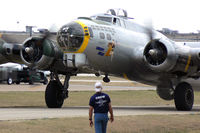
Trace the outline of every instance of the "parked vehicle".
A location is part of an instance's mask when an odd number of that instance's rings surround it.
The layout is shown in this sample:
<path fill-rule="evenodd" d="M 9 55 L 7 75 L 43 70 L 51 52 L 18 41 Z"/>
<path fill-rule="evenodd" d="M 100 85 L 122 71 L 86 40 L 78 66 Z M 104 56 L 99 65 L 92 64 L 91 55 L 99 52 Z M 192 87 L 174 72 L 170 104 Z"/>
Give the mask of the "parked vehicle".
<path fill-rule="evenodd" d="M 10 84 L 9 85 L 13 83 L 13 81 L 16 81 L 17 79 L 17 73 L 16 72 L 12 72 L 14 71 L 12 70 L 17 71 L 17 69 L 13 68 L 0 67 L 0 82 L 6 81 L 8 83 L 6 84 Z"/>
<path fill-rule="evenodd" d="M 17 71 L 17 80 L 15 82 L 16 84 L 20 84 L 20 82 L 26 82 L 24 83 L 34 84 L 35 82 L 39 82 L 45 84 L 49 83 L 48 82 L 48 79 L 46 77 L 43 72 L 34 71 L 28 70 L 25 70 L 21 71 Z"/>
<path fill-rule="evenodd" d="M 10 85 L 14 83 L 19 84 L 22 82 L 28 83 L 30 84 L 34 84 L 35 82 L 39 82 L 45 84 L 49 83 L 48 82 L 48 80 L 45 74 L 44 73 L 44 72 L 37 71 L 28 69 L 27 67 L 24 67 L 21 69 L 14 67 L 10 67 L 0 66 L 0 82 L 6 81 L 8 85 L 9 84 Z"/>

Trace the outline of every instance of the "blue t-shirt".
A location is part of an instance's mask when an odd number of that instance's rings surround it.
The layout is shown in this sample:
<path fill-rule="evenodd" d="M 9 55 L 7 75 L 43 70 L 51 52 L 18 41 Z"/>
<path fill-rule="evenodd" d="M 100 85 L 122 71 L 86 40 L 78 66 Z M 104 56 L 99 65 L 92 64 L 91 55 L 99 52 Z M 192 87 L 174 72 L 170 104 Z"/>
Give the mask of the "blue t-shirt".
<path fill-rule="evenodd" d="M 94 109 L 94 113 L 108 113 L 109 109 L 109 105 L 110 101 L 111 101 L 109 96 L 107 94 L 103 93 L 95 93 L 90 99 L 89 105 L 93 107 Z"/>

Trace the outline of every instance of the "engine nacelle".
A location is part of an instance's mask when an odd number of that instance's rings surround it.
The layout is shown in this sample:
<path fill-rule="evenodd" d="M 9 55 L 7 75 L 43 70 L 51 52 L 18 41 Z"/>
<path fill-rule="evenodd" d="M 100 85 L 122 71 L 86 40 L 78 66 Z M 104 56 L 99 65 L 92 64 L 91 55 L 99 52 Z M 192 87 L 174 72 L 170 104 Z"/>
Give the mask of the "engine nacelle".
<path fill-rule="evenodd" d="M 2 39 L 0 39 L 0 64 L 6 63 L 9 62 L 13 62 L 22 63 L 20 55 L 20 51 L 22 46 L 21 44 L 11 44 L 6 42 Z"/>
<path fill-rule="evenodd" d="M 23 43 L 23 47 L 20 54 L 22 59 L 26 65 L 32 68 L 36 68 L 38 69 L 45 70 L 49 68 L 52 64 L 54 60 L 54 59 L 59 58 L 63 59 L 62 58 L 63 54 L 61 50 L 59 48 L 52 40 L 42 37 L 32 37 L 30 38 L 29 38 Z"/>
<path fill-rule="evenodd" d="M 177 59 L 175 51 L 175 47 L 173 46 L 173 42 L 172 42 L 169 40 L 160 39 L 157 39 L 150 41 L 145 48 L 144 51 L 143 56 L 144 54 L 144 60 L 151 69 L 157 72 L 167 72 L 171 70 L 176 64 Z"/>

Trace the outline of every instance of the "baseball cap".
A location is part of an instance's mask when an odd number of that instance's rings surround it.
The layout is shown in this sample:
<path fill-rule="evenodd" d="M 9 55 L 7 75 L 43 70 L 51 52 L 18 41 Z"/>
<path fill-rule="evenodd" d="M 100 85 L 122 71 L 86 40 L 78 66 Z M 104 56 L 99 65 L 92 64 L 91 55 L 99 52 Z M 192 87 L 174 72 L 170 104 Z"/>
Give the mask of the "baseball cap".
<path fill-rule="evenodd" d="M 102 88 L 102 83 L 98 81 L 98 82 L 95 83 L 95 91 L 97 92 L 101 92 Z"/>

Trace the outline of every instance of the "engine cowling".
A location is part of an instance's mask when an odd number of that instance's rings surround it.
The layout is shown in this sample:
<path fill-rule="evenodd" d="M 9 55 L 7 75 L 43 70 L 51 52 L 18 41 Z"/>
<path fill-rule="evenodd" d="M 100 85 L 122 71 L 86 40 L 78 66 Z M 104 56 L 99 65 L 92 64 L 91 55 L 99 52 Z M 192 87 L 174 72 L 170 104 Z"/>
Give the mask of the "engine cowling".
<path fill-rule="evenodd" d="M 167 72 L 171 70 L 176 64 L 177 56 L 176 58 L 175 47 L 173 46 L 173 42 L 169 41 L 171 40 L 158 39 L 154 39 L 156 40 L 151 40 L 146 46 L 144 50 L 143 56 L 144 54 L 144 60 L 151 69 L 157 72 Z"/>
<path fill-rule="evenodd" d="M 23 43 L 23 47 L 20 53 L 22 59 L 26 65 L 32 68 L 36 68 L 38 69 L 45 70 L 49 68 L 52 64 L 54 60 L 54 59 L 58 58 L 62 58 L 63 54 L 61 50 L 59 48 L 52 40 L 42 37 L 32 37 L 30 38 L 29 38 Z"/>

